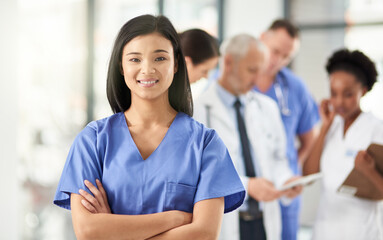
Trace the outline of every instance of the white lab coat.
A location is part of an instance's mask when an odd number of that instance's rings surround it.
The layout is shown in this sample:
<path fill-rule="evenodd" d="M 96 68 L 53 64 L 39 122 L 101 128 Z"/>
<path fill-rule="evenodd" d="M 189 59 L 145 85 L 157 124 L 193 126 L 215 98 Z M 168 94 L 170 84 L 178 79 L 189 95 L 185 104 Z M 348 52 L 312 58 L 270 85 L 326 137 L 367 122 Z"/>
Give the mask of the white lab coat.
<path fill-rule="evenodd" d="M 248 135 L 251 144 L 254 151 L 256 162 L 254 164 L 257 168 L 257 174 L 273 182 L 276 187 L 282 186 L 285 181 L 292 177 L 292 173 L 288 165 L 288 161 L 286 157 L 286 139 L 283 125 L 277 105 L 272 99 L 259 93 L 252 91 L 246 94 L 246 102 L 244 112 L 244 117 Z M 234 164 L 242 180 L 245 187 L 247 187 L 248 179 L 245 174 L 243 169 L 238 169 L 239 161 L 243 161 L 241 154 L 239 135 L 236 122 L 229 115 L 226 107 L 219 97 L 217 91 L 217 82 L 211 84 L 207 90 L 196 100 L 194 108 L 194 118 L 211 128 L 215 129 L 224 142 L 228 149 Z M 272 240 L 281 240 L 281 218 L 279 202 L 276 199 L 275 201 L 261 203 L 263 207 L 263 218 L 267 239 Z M 231 213 L 225 214 L 223 220 L 220 237 L 221 240 L 239 240 L 239 219 L 238 210 Z M 208 106 L 210 110 L 205 107 Z"/>
<path fill-rule="evenodd" d="M 313 239 L 319 240 L 323 239 L 328 240 L 346 239 L 351 240 L 383 240 L 383 235 L 382 229 L 383 225 L 381 219 L 379 201 L 372 201 L 339 193 L 337 190 L 354 167 L 354 162 L 358 151 L 362 150 L 366 150 L 371 143 L 383 144 L 383 121 L 379 120 L 369 113 L 361 113 L 349 128 L 344 137 L 344 121 L 340 116 L 336 116 L 327 134 L 324 147 L 321 158 L 322 186 L 319 207 L 313 233 Z"/>

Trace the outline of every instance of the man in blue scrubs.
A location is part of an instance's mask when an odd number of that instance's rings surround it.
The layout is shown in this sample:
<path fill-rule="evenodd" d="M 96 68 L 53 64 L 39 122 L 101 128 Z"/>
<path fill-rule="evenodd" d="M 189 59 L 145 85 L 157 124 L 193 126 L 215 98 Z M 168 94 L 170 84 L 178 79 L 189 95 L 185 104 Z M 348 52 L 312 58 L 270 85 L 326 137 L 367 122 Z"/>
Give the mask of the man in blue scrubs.
<path fill-rule="evenodd" d="M 269 50 L 270 55 L 269 62 L 267 69 L 261 76 L 256 84 L 255 90 L 265 94 L 275 100 L 278 104 L 286 132 L 287 142 L 287 155 L 290 167 L 294 174 L 301 174 L 301 167 L 309 152 L 314 140 L 314 125 L 318 122 L 319 118 L 318 109 L 316 104 L 302 80 L 295 75 L 287 66 L 298 49 L 299 43 L 298 29 L 287 20 L 275 20 L 267 31 L 261 34 L 260 39 Z M 292 204 L 288 206 L 281 205 L 283 226 L 282 234 L 283 240 L 295 240 L 299 226 L 298 222 L 300 206 L 300 198 L 296 198 Z M 295 147 L 296 137 L 299 141 L 299 149 Z"/>

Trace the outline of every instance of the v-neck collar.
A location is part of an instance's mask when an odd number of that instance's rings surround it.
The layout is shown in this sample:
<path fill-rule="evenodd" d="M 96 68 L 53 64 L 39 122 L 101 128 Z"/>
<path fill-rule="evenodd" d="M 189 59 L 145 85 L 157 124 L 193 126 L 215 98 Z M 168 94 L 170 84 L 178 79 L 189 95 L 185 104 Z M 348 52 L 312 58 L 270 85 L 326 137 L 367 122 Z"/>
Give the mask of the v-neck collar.
<path fill-rule="evenodd" d="M 181 112 L 178 112 L 170 125 L 163 138 L 159 144 L 151 154 L 145 159 L 143 158 L 141 153 L 138 148 L 135 142 L 134 141 L 127 123 L 126 118 L 124 112 L 121 112 L 121 119 L 122 117 L 124 131 L 126 131 L 129 137 L 130 144 L 133 146 L 134 146 L 136 152 L 142 161 L 146 161 L 154 155 L 161 146 L 165 144 L 164 142 L 166 141 L 167 137 L 174 127 L 173 125 L 175 125 L 178 120 L 181 116 L 182 115 Z"/>
<path fill-rule="evenodd" d="M 346 140 L 350 138 L 349 136 L 351 134 L 352 136 L 352 133 L 359 123 L 365 117 L 366 113 L 362 111 L 352 123 L 347 130 L 345 134 L 344 133 L 344 126 L 345 122 L 343 118 L 341 116 L 337 115 L 338 119 L 339 117 L 340 130 L 342 141 L 348 141 Z"/>

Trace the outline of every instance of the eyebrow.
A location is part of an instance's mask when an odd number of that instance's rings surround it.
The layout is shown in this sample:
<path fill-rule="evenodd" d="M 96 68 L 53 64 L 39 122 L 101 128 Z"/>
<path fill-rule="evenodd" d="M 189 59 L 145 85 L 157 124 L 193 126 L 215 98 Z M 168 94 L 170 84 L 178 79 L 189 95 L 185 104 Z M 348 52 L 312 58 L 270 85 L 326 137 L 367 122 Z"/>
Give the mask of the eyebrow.
<path fill-rule="evenodd" d="M 169 52 L 165 50 L 161 49 L 158 49 L 153 52 L 155 53 L 161 53 L 162 52 L 170 54 L 169 53 Z M 125 55 L 142 55 L 142 53 L 138 52 L 130 52 Z"/>

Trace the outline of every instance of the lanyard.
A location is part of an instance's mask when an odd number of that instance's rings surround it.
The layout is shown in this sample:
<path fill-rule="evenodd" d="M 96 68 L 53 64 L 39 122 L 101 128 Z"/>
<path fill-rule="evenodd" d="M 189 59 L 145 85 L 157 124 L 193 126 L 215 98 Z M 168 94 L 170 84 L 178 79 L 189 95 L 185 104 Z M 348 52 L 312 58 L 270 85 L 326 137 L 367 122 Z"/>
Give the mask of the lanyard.
<path fill-rule="evenodd" d="M 292 113 L 291 112 L 288 106 L 288 93 L 287 82 L 282 72 L 280 75 L 283 79 L 279 80 L 276 80 L 274 84 L 274 88 L 277 99 L 278 104 L 280 108 L 281 112 L 283 116 L 288 116 Z M 283 85 L 283 89 L 282 87 L 281 85 Z"/>

